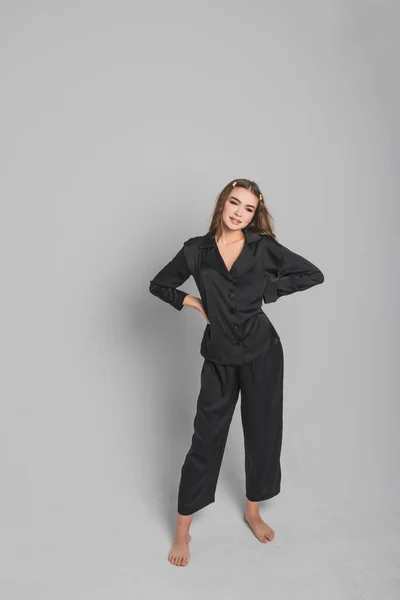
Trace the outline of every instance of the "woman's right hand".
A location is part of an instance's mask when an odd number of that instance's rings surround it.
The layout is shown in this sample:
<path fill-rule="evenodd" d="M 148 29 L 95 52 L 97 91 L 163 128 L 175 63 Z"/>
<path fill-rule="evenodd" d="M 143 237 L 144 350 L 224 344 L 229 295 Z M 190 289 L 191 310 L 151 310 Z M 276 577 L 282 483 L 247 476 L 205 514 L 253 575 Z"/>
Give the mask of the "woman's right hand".
<path fill-rule="evenodd" d="M 199 311 L 203 316 L 208 324 L 210 324 L 210 322 L 206 313 L 205 312 L 202 301 L 200 298 L 187 294 L 189 295 L 186 295 L 183 301 L 184 305 L 195 309 Z"/>

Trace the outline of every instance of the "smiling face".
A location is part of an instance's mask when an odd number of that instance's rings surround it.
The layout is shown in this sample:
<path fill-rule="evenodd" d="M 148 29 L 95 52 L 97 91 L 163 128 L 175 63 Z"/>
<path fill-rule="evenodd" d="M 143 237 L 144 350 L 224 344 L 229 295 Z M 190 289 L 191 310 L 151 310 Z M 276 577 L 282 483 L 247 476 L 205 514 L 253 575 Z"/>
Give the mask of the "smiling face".
<path fill-rule="evenodd" d="M 222 219 L 224 226 L 230 229 L 235 230 L 243 229 L 249 224 L 253 217 L 258 203 L 257 197 L 250 191 L 241 187 L 233 188 L 225 202 L 222 214 Z"/>

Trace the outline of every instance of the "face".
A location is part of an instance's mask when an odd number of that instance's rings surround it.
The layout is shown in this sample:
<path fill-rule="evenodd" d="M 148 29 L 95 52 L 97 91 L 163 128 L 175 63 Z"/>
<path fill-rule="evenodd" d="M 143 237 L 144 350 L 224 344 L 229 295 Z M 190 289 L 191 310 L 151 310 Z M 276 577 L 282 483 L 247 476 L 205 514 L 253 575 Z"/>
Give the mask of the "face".
<path fill-rule="evenodd" d="M 234 230 L 242 229 L 249 224 L 253 217 L 258 203 L 258 199 L 253 193 L 246 189 L 239 187 L 233 188 L 225 202 L 225 203 L 222 215 L 222 220 L 225 227 Z"/>

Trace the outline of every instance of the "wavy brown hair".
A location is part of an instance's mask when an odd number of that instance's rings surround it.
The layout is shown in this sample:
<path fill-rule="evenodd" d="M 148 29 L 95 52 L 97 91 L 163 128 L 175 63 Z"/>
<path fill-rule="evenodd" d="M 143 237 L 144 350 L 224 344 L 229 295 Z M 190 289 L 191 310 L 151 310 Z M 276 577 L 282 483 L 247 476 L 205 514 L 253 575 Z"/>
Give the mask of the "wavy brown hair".
<path fill-rule="evenodd" d="M 273 219 L 266 206 L 264 201 L 264 197 L 257 183 L 251 180 L 245 179 L 234 179 L 225 186 L 220 193 L 217 198 L 209 229 L 209 233 L 217 237 L 221 236 L 222 230 L 222 214 L 225 202 L 233 189 L 239 187 L 245 188 L 253 193 L 257 199 L 257 207 L 252 218 L 246 229 L 253 232 L 267 235 L 276 238 L 273 228 Z"/>

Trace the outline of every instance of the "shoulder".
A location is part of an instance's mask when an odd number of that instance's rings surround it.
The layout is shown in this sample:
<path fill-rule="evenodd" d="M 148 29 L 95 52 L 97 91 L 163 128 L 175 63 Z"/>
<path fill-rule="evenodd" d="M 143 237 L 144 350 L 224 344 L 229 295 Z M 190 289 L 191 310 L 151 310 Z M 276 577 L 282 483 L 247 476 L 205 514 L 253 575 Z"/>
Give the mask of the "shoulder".
<path fill-rule="evenodd" d="M 192 275 L 196 274 L 195 273 L 197 264 L 200 251 L 199 249 L 204 239 L 204 236 L 194 236 L 187 239 L 183 244 L 183 250 L 187 266 Z"/>
<path fill-rule="evenodd" d="M 267 259 L 271 259 L 275 263 L 279 262 L 282 255 L 282 246 L 278 240 L 267 234 L 262 234 L 261 237 L 260 244 L 262 244 L 263 251 Z"/>
<path fill-rule="evenodd" d="M 261 234 L 260 233 L 261 237 L 260 243 L 267 248 L 277 248 L 281 247 L 281 245 L 276 238 L 274 238 L 271 236 L 267 234 Z"/>
<path fill-rule="evenodd" d="M 190 248 L 197 247 L 203 240 L 204 236 L 196 236 L 188 238 L 186 241 L 184 241 L 183 245 Z"/>

